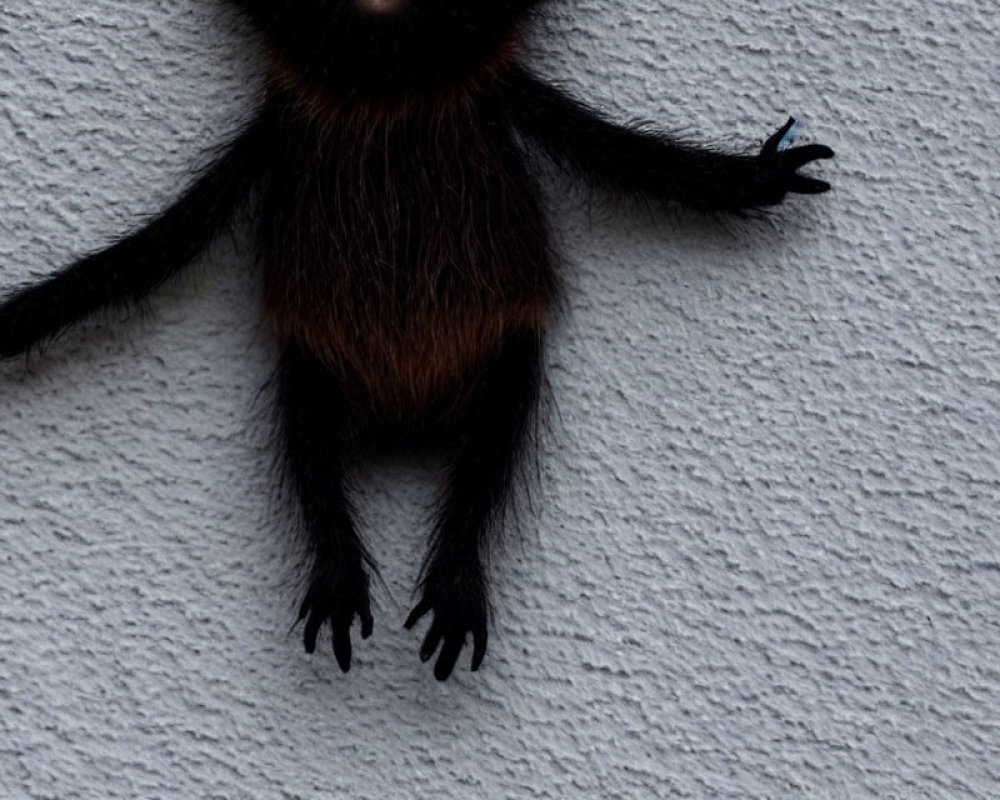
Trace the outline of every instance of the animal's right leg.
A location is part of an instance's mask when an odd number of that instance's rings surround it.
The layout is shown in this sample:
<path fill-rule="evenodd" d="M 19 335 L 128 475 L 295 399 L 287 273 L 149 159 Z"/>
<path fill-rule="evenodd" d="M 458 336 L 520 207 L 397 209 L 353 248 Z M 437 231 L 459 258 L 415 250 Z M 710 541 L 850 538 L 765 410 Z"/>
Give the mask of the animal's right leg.
<path fill-rule="evenodd" d="M 293 343 L 287 346 L 280 365 L 278 403 L 288 468 L 301 504 L 303 520 L 312 554 L 308 589 L 301 606 L 299 620 L 306 620 L 304 641 L 307 652 L 314 652 L 318 631 L 327 620 L 331 624 L 334 654 L 341 669 L 346 672 L 350 668 L 351 652 L 350 627 L 356 614 L 360 618 L 362 639 L 370 636 L 373 627 L 367 568 L 372 563 L 357 533 L 346 491 L 344 453 L 348 443 L 347 412 L 338 380 L 318 361 Z"/>

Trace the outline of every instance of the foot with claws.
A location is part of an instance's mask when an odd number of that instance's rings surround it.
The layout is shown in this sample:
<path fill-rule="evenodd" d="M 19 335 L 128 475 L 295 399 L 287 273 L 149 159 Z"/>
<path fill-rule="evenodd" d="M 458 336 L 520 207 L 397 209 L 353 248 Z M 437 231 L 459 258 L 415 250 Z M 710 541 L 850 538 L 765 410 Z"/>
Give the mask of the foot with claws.
<path fill-rule="evenodd" d="M 751 185 L 747 187 L 749 202 L 745 199 L 740 202 L 741 206 L 758 206 L 773 205 L 781 202 L 786 193 L 817 194 L 829 191 L 831 187 L 829 182 L 798 174 L 798 169 L 815 160 L 834 158 L 834 151 L 825 145 L 813 144 L 795 147 L 790 146 L 794 140 L 799 123 L 791 117 L 784 125 L 767 139 L 755 161 L 756 170 Z"/>
<path fill-rule="evenodd" d="M 306 620 L 304 635 L 305 650 L 309 653 L 314 653 L 318 631 L 325 621 L 329 620 L 332 630 L 332 641 L 335 658 L 342 671 L 347 672 L 350 668 L 352 651 L 350 631 L 355 615 L 359 617 L 361 625 L 361 638 L 366 639 L 371 635 L 373 628 L 368 578 L 360 567 L 352 575 L 320 576 L 314 578 L 300 608 L 299 621 Z"/>
<path fill-rule="evenodd" d="M 404 623 L 405 629 L 411 629 L 427 612 L 433 612 L 432 621 L 420 650 L 420 659 L 426 663 L 441 644 L 441 648 L 434 670 L 435 679 L 445 681 L 450 675 L 467 638 L 467 634 L 472 633 L 473 650 L 471 665 L 471 671 L 478 671 L 486 651 L 488 628 L 488 605 L 485 598 L 483 577 L 477 573 L 473 576 L 449 581 L 425 580 L 423 597 Z"/>

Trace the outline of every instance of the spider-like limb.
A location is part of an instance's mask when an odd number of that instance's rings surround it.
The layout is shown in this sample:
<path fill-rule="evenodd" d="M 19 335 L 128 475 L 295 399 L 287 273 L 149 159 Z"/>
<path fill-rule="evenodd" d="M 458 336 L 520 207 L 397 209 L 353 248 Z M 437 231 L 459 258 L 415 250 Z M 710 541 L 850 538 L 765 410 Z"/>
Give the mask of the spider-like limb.
<path fill-rule="evenodd" d="M 279 369 L 278 406 L 289 473 L 300 500 L 304 526 L 312 556 L 309 586 L 301 606 L 299 620 L 305 619 L 304 641 L 306 652 L 313 653 L 318 632 L 325 621 L 331 622 L 334 656 L 343 672 L 349 671 L 352 651 L 349 629 L 356 614 L 360 618 L 362 639 L 371 635 L 373 624 L 366 567 L 373 564 L 358 535 L 346 491 L 344 454 L 350 439 L 345 405 L 339 383 L 323 364 L 293 343 L 286 347 Z"/>
<path fill-rule="evenodd" d="M 38 284 L 21 289 L 0 304 L 0 357 L 12 357 L 28 350 L 103 307 L 137 302 L 190 262 L 231 220 L 238 209 L 248 198 L 266 160 L 271 116 L 266 109 L 180 199 L 142 228 L 103 250 L 84 257 Z"/>
<path fill-rule="evenodd" d="M 460 449 L 450 471 L 440 518 L 435 528 L 421 581 L 422 598 L 404 623 L 409 629 L 424 615 L 433 611 L 433 618 L 419 653 L 424 662 L 442 645 L 433 673 L 438 680 L 448 679 L 468 635 L 472 633 L 473 649 L 471 669 L 478 670 L 486 651 L 489 610 L 488 586 L 485 568 L 492 537 L 498 535 L 505 506 L 528 445 L 541 382 L 541 341 L 538 333 L 527 333 L 510 338 L 476 384 L 467 419 L 462 424 Z"/>
<path fill-rule="evenodd" d="M 541 146 L 542 150 L 557 163 L 591 177 L 610 189 L 678 202 L 700 209 L 739 209 L 780 203 L 787 192 L 811 194 L 825 192 L 831 187 L 826 182 L 797 174 L 798 169 L 811 161 L 834 157 L 831 148 L 817 144 L 781 149 L 779 145 L 795 120 L 790 120 L 769 138 L 757 155 L 730 154 L 673 138 L 653 128 L 616 125 L 557 89 L 520 69 L 510 80 L 508 105 L 516 128 Z"/>

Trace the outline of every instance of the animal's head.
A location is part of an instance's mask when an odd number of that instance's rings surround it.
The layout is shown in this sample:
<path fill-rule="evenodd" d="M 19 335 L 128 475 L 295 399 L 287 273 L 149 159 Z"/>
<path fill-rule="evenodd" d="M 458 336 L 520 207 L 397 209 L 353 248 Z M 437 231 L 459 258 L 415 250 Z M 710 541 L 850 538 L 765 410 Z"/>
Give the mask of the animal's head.
<path fill-rule="evenodd" d="M 544 0 L 232 0 L 247 12 L 278 54 L 317 83 L 341 90 L 379 92 L 438 86 L 469 74 L 495 57 L 510 39 L 518 26 Z"/>

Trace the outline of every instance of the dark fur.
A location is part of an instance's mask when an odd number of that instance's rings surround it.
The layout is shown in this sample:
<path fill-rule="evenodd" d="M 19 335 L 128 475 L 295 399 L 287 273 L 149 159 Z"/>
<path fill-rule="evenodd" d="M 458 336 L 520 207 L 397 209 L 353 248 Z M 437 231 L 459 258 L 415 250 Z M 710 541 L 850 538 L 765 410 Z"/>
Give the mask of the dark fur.
<path fill-rule="evenodd" d="M 347 671 L 351 656 L 350 626 L 357 615 L 363 639 L 373 630 L 368 575 L 373 566 L 354 523 L 344 476 L 362 437 L 376 429 L 405 434 L 434 432 L 454 454 L 421 580 L 422 596 L 405 626 L 433 613 L 420 655 L 426 661 L 441 647 L 434 671 L 439 680 L 448 677 L 469 633 L 473 641 L 472 669 L 477 669 L 485 653 L 488 618 L 485 554 L 497 534 L 524 451 L 542 380 L 540 348 L 558 283 L 524 143 L 530 141 L 550 158 L 614 190 L 711 209 L 739 209 L 778 203 L 787 192 L 819 193 L 829 185 L 796 173 L 799 166 L 834 154 L 820 144 L 780 150 L 781 129 L 754 155 L 726 154 L 674 140 L 660 132 L 617 126 L 527 73 L 514 59 L 519 28 L 542 0 L 407 0 L 393 15 L 362 14 L 351 0 L 234 0 L 264 33 L 275 77 L 257 120 L 177 203 L 141 230 L 0 304 L 0 355 L 14 357 L 105 305 L 136 302 L 195 257 L 242 208 L 254 211 L 258 259 L 265 272 L 265 310 L 285 349 L 279 370 L 278 407 L 289 472 L 299 498 L 313 556 L 309 586 L 301 608 L 306 648 L 311 652 L 322 624 L 330 622 L 337 661 Z"/>

